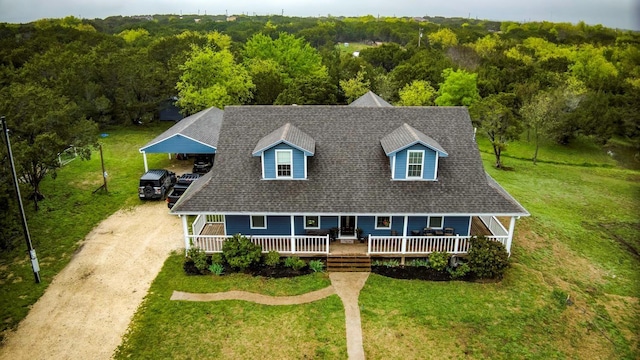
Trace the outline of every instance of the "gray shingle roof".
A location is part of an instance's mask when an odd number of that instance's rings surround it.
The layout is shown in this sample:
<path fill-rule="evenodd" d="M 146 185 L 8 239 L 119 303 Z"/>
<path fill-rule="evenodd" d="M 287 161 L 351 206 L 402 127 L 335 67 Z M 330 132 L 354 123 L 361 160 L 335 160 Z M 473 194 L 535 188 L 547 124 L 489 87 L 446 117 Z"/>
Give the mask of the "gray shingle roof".
<path fill-rule="evenodd" d="M 350 103 L 349 106 L 356 107 L 391 107 L 393 106 L 383 99 L 374 93 L 370 91 L 367 93 Z"/>
<path fill-rule="evenodd" d="M 223 116 L 223 111 L 215 107 L 211 107 L 183 119 L 167 130 L 143 146 L 140 151 L 174 136 L 179 134 L 215 148 L 217 148 Z"/>
<path fill-rule="evenodd" d="M 313 155 L 315 151 L 315 140 L 311 137 L 290 123 L 286 123 L 286 124 L 275 130 L 261 139 L 257 144 L 252 153 L 252 155 L 257 156 L 265 150 L 279 143 L 284 142 L 293 146 L 305 152 L 309 155 Z"/>
<path fill-rule="evenodd" d="M 440 152 L 440 156 L 447 157 L 447 153 L 438 142 L 427 135 L 405 123 L 404 124 L 381 139 L 381 144 L 386 154 L 389 155 L 417 143 L 421 143 L 431 148 L 436 151 Z"/>
<path fill-rule="evenodd" d="M 473 130 L 467 109 L 462 107 L 385 107 L 381 108 L 341 106 L 227 106 L 225 110 L 216 160 L 209 178 L 204 179 L 198 191 L 189 191 L 171 212 L 192 214 L 201 212 L 226 213 L 337 214 L 483 214 L 524 215 L 529 214 L 512 197 L 490 185 L 485 173 L 478 148 L 473 139 Z M 392 181 L 389 161 L 380 143 L 381 139 L 405 123 L 422 132 L 426 132 L 449 153 L 449 157 L 439 160 L 438 181 Z M 261 158 L 251 156 L 254 146 L 267 135 L 288 122 L 314 138 L 316 143 L 316 154 L 308 159 L 308 180 L 262 180 Z"/>

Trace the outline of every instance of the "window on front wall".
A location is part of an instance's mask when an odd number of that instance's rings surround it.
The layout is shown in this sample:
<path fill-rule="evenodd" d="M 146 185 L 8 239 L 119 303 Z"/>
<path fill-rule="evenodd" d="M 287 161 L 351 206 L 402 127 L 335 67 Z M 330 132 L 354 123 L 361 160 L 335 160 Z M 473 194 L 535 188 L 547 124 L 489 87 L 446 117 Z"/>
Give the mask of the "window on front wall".
<path fill-rule="evenodd" d="M 276 150 L 276 157 L 277 177 L 285 177 L 283 178 L 291 177 L 292 165 L 292 154 L 291 150 Z"/>
<path fill-rule="evenodd" d="M 252 217 L 251 215 L 251 228 L 254 229 L 266 229 L 266 216 L 257 215 L 253 215 Z"/>
<path fill-rule="evenodd" d="M 443 217 L 439 216 L 430 216 L 428 220 L 428 227 L 431 228 L 442 228 L 443 226 Z"/>
<path fill-rule="evenodd" d="M 376 216 L 376 229 L 390 229 L 391 227 L 391 217 L 389 216 Z"/>
<path fill-rule="evenodd" d="M 407 177 L 422 178 L 424 151 L 416 151 L 408 150 L 408 158 Z"/>
<path fill-rule="evenodd" d="M 316 229 L 320 228 L 319 217 L 317 216 L 305 216 L 305 229 Z"/>

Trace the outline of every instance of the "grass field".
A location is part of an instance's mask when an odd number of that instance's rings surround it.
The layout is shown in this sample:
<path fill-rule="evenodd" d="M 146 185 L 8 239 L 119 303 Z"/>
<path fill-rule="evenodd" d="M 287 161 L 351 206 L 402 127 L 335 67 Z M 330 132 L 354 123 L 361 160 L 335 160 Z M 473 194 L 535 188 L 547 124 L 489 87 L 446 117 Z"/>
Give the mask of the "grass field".
<path fill-rule="evenodd" d="M 34 247 L 37 252 L 41 269 L 41 284 L 36 286 L 24 243 L 21 238 L 13 252 L 0 252 L 0 338 L 5 330 L 13 328 L 27 313 L 31 305 L 42 295 L 54 276 L 66 265 L 86 234 L 102 220 L 121 208 L 131 207 L 139 203 L 137 195 L 137 180 L 144 171 L 142 156 L 137 149 L 166 129 L 171 123 L 163 123 L 148 127 L 130 127 L 123 129 L 102 131 L 109 135 L 99 140 L 103 147 L 105 165 L 108 176 L 108 195 L 101 191 L 92 193 L 103 183 L 99 152 L 95 150 L 90 161 L 75 160 L 58 170 L 56 180 L 48 177 L 43 181 L 41 190 L 46 197 L 40 204 L 40 211 L 34 212 L 32 203 L 25 203 L 29 227 Z M 149 156 L 149 167 L 166 167 L 172 164 L 167 155 L 153 154 Z M 28 192 L 26 187 L 21 190 L 24 195 Z"/>
<path fill-rule="evenodd" d="M 525 142 L 511 143 L 503 159 L 510 172 L 492 169 L 493 157 L 486 139 L 478 138 L 486 170 L 529 210 L 532 216 L 518 220 L 512 251 L 512 266 L 499 283 L 431 282 L 397 280 L 371 275 L 360 296 L 365 351 L 368 358 L 413 359 L 431 358 L 610 359 L 640 359 L 640 218 L 640 172 L 621 168 L 606 152 L 584 140 L 567 148 L 545 143 L 541 149 L 538 166 L 531 163 L 532 145 Z M 180 254 L 170 256 L 135 318 L 116 358 L 345 358 L 344 313 L 337 295 L 307 305 L 272 307 L 237 301 L 206 303 L 169 302 L 172 290 L 211 292 L 238 289 L 273 295 L 298 294 L 325 287 L 329 280 L 321 274 L 294 279 L 266 280 L 244 275 L 216 277 L 190 277 L 182 274 Z M 41 295 L 52 276 L 66 264 L 83 237 L 96 223 L 121 207 L 136 205 L 136 180 L 143 170 L 137 148 L 163 129 L 130 128 L 111 132 L 103 139 L 110 194 L 90 193 L 101 184 L 99 160 L 74 161 L 60 171 L 57 180 L 47 180 L 42 188 L 47 196 L 40 213 L 29 212 L 30 224 L 42 264 L 44 284 L 33 286 L 29 264 L 22 248 L 0 258 L 0 311 L 4 328 L 11 328 L 28 312 L 28 307 Z M 151 167 L 172 167 L 165 154 L 149 158 Z"/>

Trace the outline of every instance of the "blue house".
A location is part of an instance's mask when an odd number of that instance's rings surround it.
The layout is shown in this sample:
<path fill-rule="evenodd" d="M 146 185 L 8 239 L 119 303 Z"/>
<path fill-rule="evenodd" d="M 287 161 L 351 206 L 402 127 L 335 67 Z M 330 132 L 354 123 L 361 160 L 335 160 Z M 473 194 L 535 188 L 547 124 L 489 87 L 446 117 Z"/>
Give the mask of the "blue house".
<path fill-rule="evenodd" d="M 464 254 L 469 250 L 471 236 L 483 235 L 500 242 L 510 251 L 516 219 L 530 214 L 484 171 L 468 111 L 463 107 L 393 107 L 371 92 L 347 106 L 229 106 L 224 109 L 216 150 L 216 161 L 211 171 L 192 185 L 170 211 L 183 219 L 185 247 L 197 246 L 209 253 L 221 251 L 224 240 L 238 232 L 249 237 L 265 251 L 275 250 L 283 254 L 311 255 L 332 254 L 345 244 L 350 244 L 351 250 L 369 255 L 392 256 L 420 256 L 435 251 Z"/>

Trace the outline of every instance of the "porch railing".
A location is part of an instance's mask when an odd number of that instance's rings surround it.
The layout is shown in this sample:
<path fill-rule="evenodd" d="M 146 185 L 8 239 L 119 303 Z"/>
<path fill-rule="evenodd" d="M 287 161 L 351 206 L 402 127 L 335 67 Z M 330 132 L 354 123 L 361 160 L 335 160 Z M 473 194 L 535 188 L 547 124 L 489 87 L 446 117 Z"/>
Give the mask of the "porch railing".
<path fill-rule="evenodd" d="M 495 236 L 508 236 L 508 232 L 507 230 L 498 219 L 494 216 L 479 216 L 480 219 Z"/>
<path fill-rule="evenodd" d="M 280 253 L 293 254 L 329 254 L 329 235 L 325 236 L 248 236 L 251 242 L 261 246 L 263 254 L 270 251 L 276 251 Z M 225 241 L 232 236 L 212 235 L 188 235 L 191 246 L 200 248 L 209 254 L 211 253 L 222 252 L 222 248 Z"/>
<path fill-rule="evenodd" d="M 446 252 L 452 254 L 464 254 L 468 252 L 470 248 L 470 236 L 409 236 L 405 237 L 401 236 L 371 236 L 370 234 L 368 244 L 368 254 L 428 254 L 434 252 Z M 506 246 L 508 236 L 487 236 L 489 240 L 497 241 Z"/>

